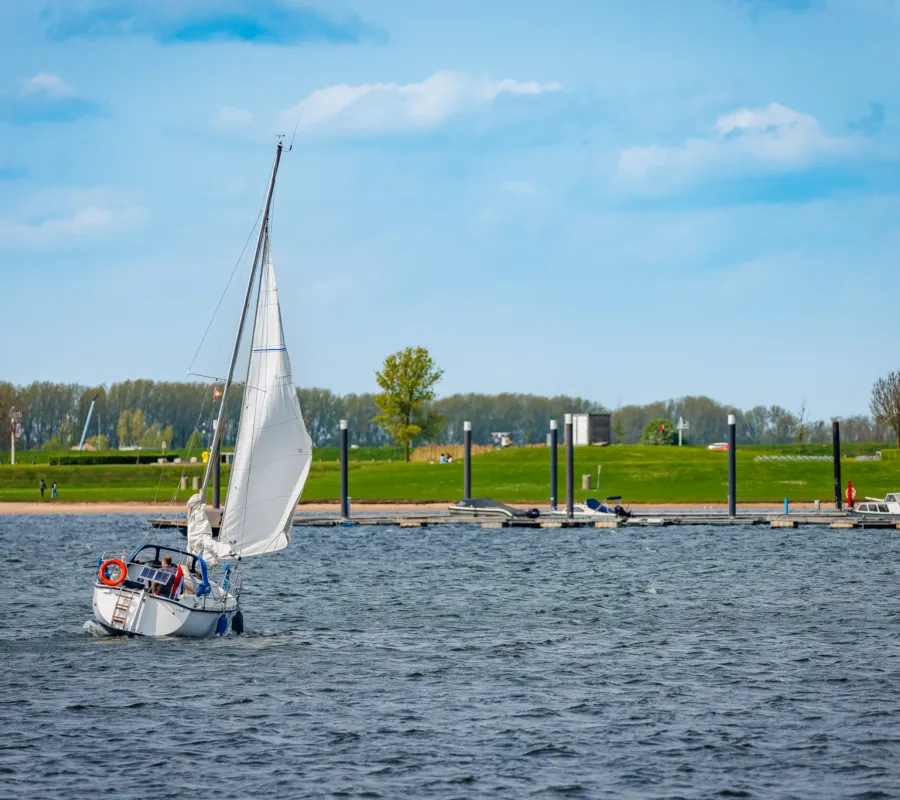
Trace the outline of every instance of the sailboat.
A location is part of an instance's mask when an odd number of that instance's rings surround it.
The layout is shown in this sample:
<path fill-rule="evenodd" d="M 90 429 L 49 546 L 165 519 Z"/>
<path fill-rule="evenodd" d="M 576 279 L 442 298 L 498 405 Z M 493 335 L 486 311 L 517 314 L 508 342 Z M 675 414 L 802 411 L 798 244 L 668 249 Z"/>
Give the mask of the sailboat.
<path fill-rule="evenodd" d="M 93 610 L 96 621 L 110 633 L 134 636 L 178 636 L 201 637 L 243 631 L 238 570 L 244 559 L 278 551 L 288 546 L 295 509 L 306 481 L 312 458 L 312 443 L 304 423 L 285 342 L 269 239 L 269 216 L 283 145 L 279 142 L 241 313 L 201 491 L 188 500 L 187 550 L 145 541 L 126 559 L 99 559 L 93 594 Z M 218 537 L 214 539 L 205 504 L 214 462 L 219 458 L 227 404 L 254 295 L 255 303 L 242 405 L 230 482 Z"/>

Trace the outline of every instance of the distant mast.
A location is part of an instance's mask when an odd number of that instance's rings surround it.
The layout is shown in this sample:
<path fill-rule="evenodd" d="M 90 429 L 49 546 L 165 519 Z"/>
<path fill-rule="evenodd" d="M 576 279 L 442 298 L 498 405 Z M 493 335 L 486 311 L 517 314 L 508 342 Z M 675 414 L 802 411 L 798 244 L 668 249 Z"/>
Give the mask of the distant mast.
<path fill-rule="evenodd" d="M 232 382 L 246 320 L 252 297 L 254 284 L 265 244 L 271 205 L 279 165 L 283 149 L 283 141 L 279 140 L 273 169 L 267 194 L 253 261 L 227 376 L 222 393 L 218 415 L 214 429 L 213 441 L 210 447 L 210 455 L 206 467 L 200 495 L 201 502 L 205 502 L 214 464 L 219 458 L 221 440 L 224 432 L 224 421 L 229 393 Z"/>

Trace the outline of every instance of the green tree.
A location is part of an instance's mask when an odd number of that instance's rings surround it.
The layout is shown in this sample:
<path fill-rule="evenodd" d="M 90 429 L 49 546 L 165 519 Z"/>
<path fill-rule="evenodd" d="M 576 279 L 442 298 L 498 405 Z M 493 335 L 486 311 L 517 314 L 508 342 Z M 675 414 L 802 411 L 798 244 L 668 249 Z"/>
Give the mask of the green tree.
<path fill-rule="evenodd" d="M 131 440 L 131 415 L 128 410 L 123 410 L 119 416 L 116 428 L 116 432 L 120 446 L 127 446 Z"/>
<path fill-rule="evenodd" d="M 674 424 L 671 420 L 663 418 L 656 418 L 647 423 L 644 429 L 640 444 L 659 445 L 674 445 L 677 440 Z"/>
<path fill-rule="evenodd" d="M 435 396 L 434 387 L 444 372 L 438 368 L 425 348 L 410 347 L 386 357 L 381 371 L 376 372 L 376 378 L 381 391 L 374 399 L 380 413 L 373 419 L 390 434 L 396 443 L 404 448 L 405 461 L 409 461 L 411 442 L 419 436 L 434 433 L 444 421 L 430 405 Z"/>
<path fill-rule="evenodd" d="M 870 408 L 872 414 L 876 421 L 891 428 L 895 434 L 896 447 L 900 448 L 900 373 L 892 371 L 886 377 L 878 379 L 873 387 Z"/>
<path fill-rule="evenodd" d="M 42 444 L 41 449 L 43 451 L 58 452 L 67 449 L 65 444 L 62 441 L 59 436 L 55 435 Z"/>
<path fill-rule="evenodd" d="M 137 408 L 131 413 L 130 432 L 134 444 L 140 445 L 146 433 L 145 416 L 142 408 Z"/>

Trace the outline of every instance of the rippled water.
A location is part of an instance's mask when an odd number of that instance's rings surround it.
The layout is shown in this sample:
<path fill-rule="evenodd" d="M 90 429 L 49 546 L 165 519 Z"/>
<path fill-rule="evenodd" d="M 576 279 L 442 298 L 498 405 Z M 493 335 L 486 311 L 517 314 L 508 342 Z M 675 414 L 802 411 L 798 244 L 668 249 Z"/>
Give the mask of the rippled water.
<path fill-rule="evenodd" d="M 474 527 L 297 529 L 290 549 L 262 560 L 248 574 L 243 601 L 249 635 L 212 640 L 141 640 L 87 635 L 95 557 L 137 542 L 145 527 L 138 517 L 0 517 L 3 670 L 0 698 L 0 794 L 4 797 L 428 797 L 579 795 L 590 797 L 884 797 L 900 795 L 900 605 L 896 568 L 900 539 L 896 533 L 765 529 L 482 530 Z"/>

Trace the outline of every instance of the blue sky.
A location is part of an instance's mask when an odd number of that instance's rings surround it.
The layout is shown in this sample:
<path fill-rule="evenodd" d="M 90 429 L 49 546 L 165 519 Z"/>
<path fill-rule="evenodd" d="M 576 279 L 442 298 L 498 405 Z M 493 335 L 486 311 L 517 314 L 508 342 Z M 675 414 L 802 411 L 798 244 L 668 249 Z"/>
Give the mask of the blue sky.
<path fill-rule="evenodd" d="M 258 213 L 278 134 L 297 134 L 279 177 L 272 237 L 286 332 L 298 384 L 345 392 L 374 390 L 374 370 L 386 354 L 408 345 L 426 345 L 446 372 L 440 391 L 567 393 L 591 397 L 610 406 L 699 393 L 743 407 L 775 403 L 824 418 L 866 411 L 872 381 L 900 365 L 900 326 L 894 309 L 900 247 L 900 4 L 891 0 L 786 0 L 427 2 L 379 0 L 311 5 L 289 0 L 7 1 L 0 6 L 0 273 L 7 346 L 0 356 L 0 378 L 22 383 L 40 379 L 90 383 L 136 377 L 180 380 L 185 374 Z M 194 365 L 197 372 L 222 373 L 240 290 L 236 277 Z"/>

